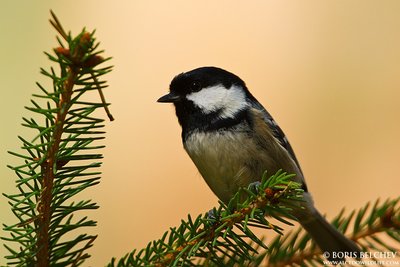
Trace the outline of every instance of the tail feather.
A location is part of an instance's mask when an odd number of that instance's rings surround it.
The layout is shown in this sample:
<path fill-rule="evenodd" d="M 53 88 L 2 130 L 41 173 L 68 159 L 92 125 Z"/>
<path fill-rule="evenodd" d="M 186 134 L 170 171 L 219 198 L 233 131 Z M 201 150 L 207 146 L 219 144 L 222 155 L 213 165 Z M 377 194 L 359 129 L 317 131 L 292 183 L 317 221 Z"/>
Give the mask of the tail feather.
<path fill-rule="evenodd" d="M 308 220 L 301 220 L 301 225 L 305 228 L 312 238 L 316 243 L 324 254 L 327 259 L 331 261 L 341 261 L 346 257 L 359 258 L 361 250 L 359 248 L 354 242 L 347 238 L 330 224 L 326 220 L 315 208 L 313 211 L 313 216 Z"/>

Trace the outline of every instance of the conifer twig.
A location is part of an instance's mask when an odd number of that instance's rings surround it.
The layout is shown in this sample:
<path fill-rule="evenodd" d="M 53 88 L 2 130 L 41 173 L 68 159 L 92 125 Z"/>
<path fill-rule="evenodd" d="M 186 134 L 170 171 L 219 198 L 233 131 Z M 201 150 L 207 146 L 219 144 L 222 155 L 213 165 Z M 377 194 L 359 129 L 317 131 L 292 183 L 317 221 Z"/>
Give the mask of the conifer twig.
<path fill-rule="evenodd" d="M 37 266 L 40 267 L 49 267 L 49 229 L 50 219 L 52 215 L 51 205 L 53 196 L 52 195 L 55 168 L 57 163 L 56 156 L 59 150 L 60 143 L 66 117 L 70 107 L 70 103 L 74 85 L 78 74 L 81 67 L 73 62 L 81 62 L 85 53 L 84 49 L 87 47 L 91 37 L 89 33 L 87 33 L 82 35 L 79 43 L 75 51 L 73 60 L 71 66 L 68 67 L 68 71 L 66 79 L 63 85 L 62 93 L 58 105 L 55 126 L 48 151 L 42 164 L 42 171 L 43 177 L 41 182 L 43 189 L 40 196 L 40 204 L 38 205 L 39 217 L 39 230 L 37 247 L 38 245 Z M 55 20 L 51 24 L 62 34 L 64 31 L 61 25 L 52 11 L 52 15 Z"/>
<path fill-rule="evenodd" d="M 101 172 L 92 169 L 100 167 L 102 155 L 94 152 L 105 145 L 95 145 L 97 140 L 102 140 L 104 132 L 97 129 L 104 127 L 103 120 L 92 115 L 95 110 L 107 106 L 104 95 L 100 93 L 101 103 L 93 102 L 82 99 L 85 93 L 107 87 L 104 81 L 98 78 L 111 71 L 112 67 L 97 68 L 97 66 L 107 60 L 98 55 L 104 51 L 97 51 L 98 44 L 93 37 L 94 32 L 90 33 L 84 30 L 74 38 L 66 33 L 55 14 L 51 11 L 52 18 L 50 22 L 61 36 L 57 38 L 60 46 L 53 50 L 54 54 L 45 52 L 48 58 L 60 67 L 60 75 L 52 68 L 48 71 L 42 68 L 41 73 L 52 80 L 52 91 L 37 83 L 41 93 L 32 95 L 35 100 L 31 100 L 32 107 L 25 107 L 30 111 L 38 114 L 43 121 L 25 118 L 22 125 L 39 132 L 31 141 L 19 136 L 24 153 L 8 152 L 25 163 L 15 166 L 7 166 L 17 174 L 16 186 L 18 193 L 2 195 L 8 198 L 12 211 L 19 221 L 10 225 L 4 224 L 4 230 L 10 232 L 10 237 L 0 237 L 19 246 L 16 248 L 3 244 L 10 254 L 5 257 L 8 261 L 8 266 L 22 267 L 79 266 L 90 256 L 87 251 L 93 244 L 97 236 L 82 232 L 74 237 L 73 230 L 96 226 L 96 221 L 75 214 L 79 211 L 85 211 L 99 208 L 92 200 L 75 201 L 76 195 L 87 188 L 98 184 Z M 64 47 L 64 39 L 67 43 Z"/>
<path fill-rule="evenodd" d="M 193 219 L 189 216 L 178 228 L 171 228 L 169 232 L 165 233 L 161 239 L 151 243 L 144 249 L 130 253 L 118 261 L 117 266 L 114 258 L 108 267 L 141 266 L 154 266 L 158 267 L 175 266 L 193 266 L 193 261 L 202 259 L 207 266 L 212 263 L 218 266 L 225 266 L 224 260 L 225 256 L 241 262 L 252 260 L 252 255 L 257 252 L 251 243 L 266 248 L 265 244 L 250 230 L 253 226 L 281 233 L 281 228 L 271 223 L 265 218 L 265 213 L 286 223 L 291 224 L 280 216 L 293 218 L 290 214 L 293 208 L 298 205 L 298 201 L 302 201 L 303 190 L 300 188 L 300 184 L 291 181 L 293 176 L 280 171 L 269 178 L 265 173 L 262 179 L 261 184 L 257 187 L 242 188 L 231 200 L 227 206 L 220 201 L 220 207 L 211 211 L 207 214 Z"/>
<path fill-rule="evenodd" d="M 370 215 L 366 217 L 366 212 L 370 206 L 369 203 L 358 211 L 356 218 L 353 223 L 353 232 L 347 234 L 347 237 L 362 247 L 363 251 L 367 252 L 371 250 L 379 250 L 378 243 L 383 248 L 389 251 L 394 250 L 388 245 L 381 245 L 384 244 L 377 235 L 385 232 L 399 243 L 400 241 L 400 236 L 393 233 L 400 233 L 400 208 L 396 205 L 400 202 L 400 198 L 393 200 L 388 200 L 379 206 L 379 200 L 376 201 L 373 207 L 370 211 Z M 288 234 L 284 240 L 279 237 L 272 242 L 270 246 L 274 250 L 266 252 L 259 257 L 269 257 L 268 262 L 268 266 L 278 267 L 298 265 L 308 266 L 306 262 L 321 262 L 324 260 L 322 251 L 317 247 L 306 233 L 302 239 L 298 238 L 301 231 L 292 234 Z M 343 217 L 343 211 L 332 223 L 345 233 L 354 217 L 355 212 L 353 212 L 347 217 Z M 400 247 L 396 249 L 400 251 Z"/>

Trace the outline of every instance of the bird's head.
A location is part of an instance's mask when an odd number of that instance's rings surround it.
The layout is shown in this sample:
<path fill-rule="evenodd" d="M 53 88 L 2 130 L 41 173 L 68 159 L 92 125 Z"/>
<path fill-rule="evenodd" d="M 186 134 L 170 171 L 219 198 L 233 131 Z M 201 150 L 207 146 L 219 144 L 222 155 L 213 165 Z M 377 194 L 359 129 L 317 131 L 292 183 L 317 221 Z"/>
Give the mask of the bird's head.
<path fill-rule="evenodd" d="M 214 67 L 201 67 L 178 75 L 173 79 L 170 85 L 170 92 L 158 99 L 158 102 L 165 103 L 174 103 L 176 109 L 176 113 L 179 121 L 182 126 L 194 120 L 198 121 L 200 120 L 204 121 L 215 118 L 222 119 L 233 119 L 237 113 L 245 109 L 249 106 L 249 100 L 253 98 L 246 87 L 245 83 L 236 75 L 220 68 Z"/>

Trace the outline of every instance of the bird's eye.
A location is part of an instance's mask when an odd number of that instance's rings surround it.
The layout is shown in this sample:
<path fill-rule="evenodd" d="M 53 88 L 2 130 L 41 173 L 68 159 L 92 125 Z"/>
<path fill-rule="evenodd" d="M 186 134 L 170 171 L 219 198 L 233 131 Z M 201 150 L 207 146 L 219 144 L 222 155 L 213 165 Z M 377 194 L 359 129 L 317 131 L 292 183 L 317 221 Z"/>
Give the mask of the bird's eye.
<path fill-rule="evenodd" d="M 198 81 L 193 81 L 190 86 L 190 90 L 194 92 L 200 91 L 201 89 L 201 83 Z"/>

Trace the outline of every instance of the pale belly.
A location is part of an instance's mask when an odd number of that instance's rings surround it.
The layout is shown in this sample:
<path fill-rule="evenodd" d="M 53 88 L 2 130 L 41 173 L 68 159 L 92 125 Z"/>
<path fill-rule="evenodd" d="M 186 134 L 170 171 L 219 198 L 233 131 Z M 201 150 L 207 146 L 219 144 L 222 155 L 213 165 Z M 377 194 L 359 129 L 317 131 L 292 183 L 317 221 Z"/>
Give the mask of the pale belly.
<path fill-rule="evenodd" d="M 229 201 L 234 194 L 238 191 L 239 187 L 244 187 L 253 182 L 260 180 L 265 169 L 263 165 L 267 165 L 268 159 L 259 149 L 245 133 L 239 133 L 223 132 L 219 133 L 215 132 L 213 133 L 194 133 L 188 137 L 184 145 L 187 152 L 203 177 L 209 186 L 219 199 L 225 202 Z"/>

